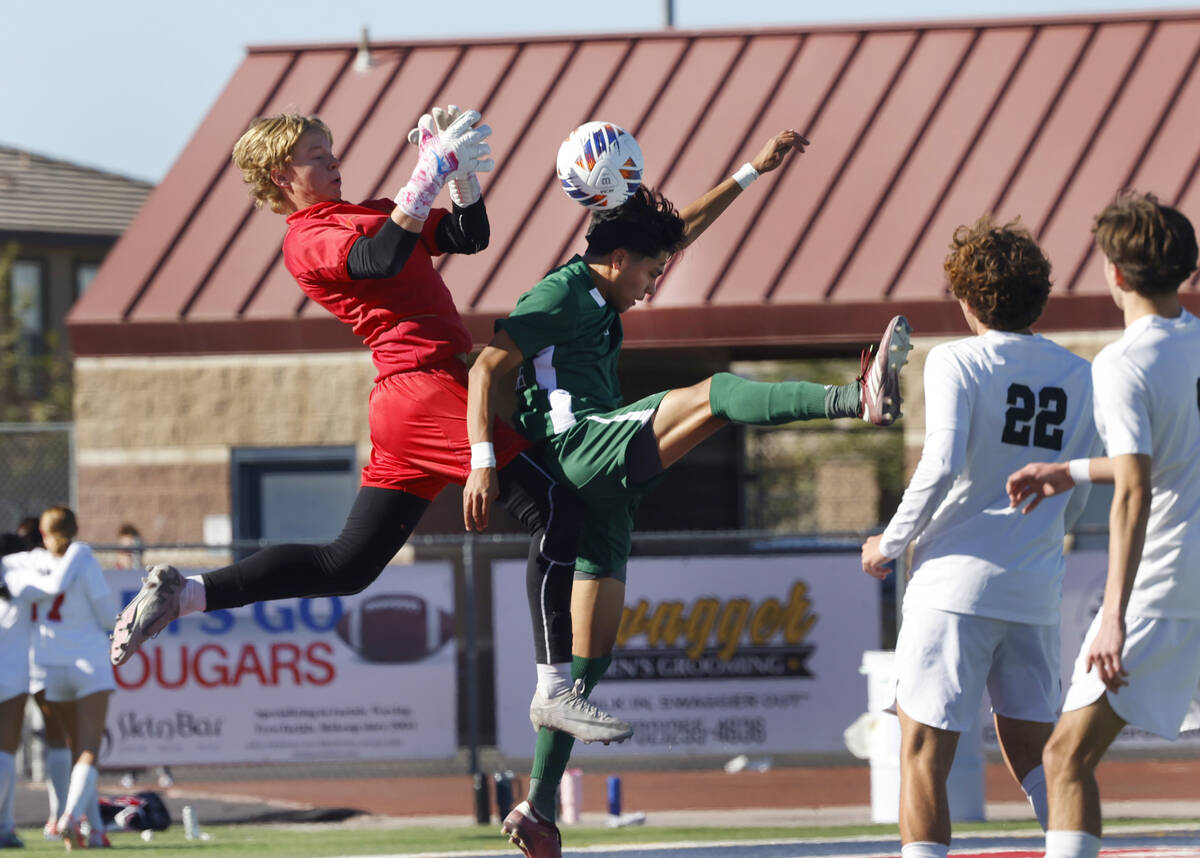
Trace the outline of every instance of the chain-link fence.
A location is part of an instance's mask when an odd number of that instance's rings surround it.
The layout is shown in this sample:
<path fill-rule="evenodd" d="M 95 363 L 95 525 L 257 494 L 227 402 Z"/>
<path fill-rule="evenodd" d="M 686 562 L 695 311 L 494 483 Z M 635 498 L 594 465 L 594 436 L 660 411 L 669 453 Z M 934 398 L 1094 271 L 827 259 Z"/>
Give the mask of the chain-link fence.
<path fill-rule="evenodd" d="M 74 431 L 72 423 L 0 423 L 0 530 L 11 531 L 27 516 L 36 516 L 48 506 L 63 504 L 77 508 L 74 459 Z"/>

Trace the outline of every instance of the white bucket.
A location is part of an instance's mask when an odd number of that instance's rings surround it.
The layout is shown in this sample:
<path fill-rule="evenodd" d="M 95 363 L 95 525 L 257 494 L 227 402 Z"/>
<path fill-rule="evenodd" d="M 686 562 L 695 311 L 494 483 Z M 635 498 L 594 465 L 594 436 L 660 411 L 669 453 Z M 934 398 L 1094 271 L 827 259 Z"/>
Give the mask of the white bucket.
<path fill-rule="evenodd" d="M 867 733 L 864 746 L 870 756 L 871 820 L 878 823 L 893 823 L 898 821 L 900 784 L 900 731 L 898 717 L 886 712 L 895 702 L 894 655 L 893 651 L 865 651 L 860 669 L 867 677 L 868 718 L 858 729 Z M 955 821 L 977 821 L 985 819 L 985 774 L 982 734 L 976 722 L 975 728 L 960 735 L 955 759 L 948 777 L 947 786 L 951 819 Z"/>

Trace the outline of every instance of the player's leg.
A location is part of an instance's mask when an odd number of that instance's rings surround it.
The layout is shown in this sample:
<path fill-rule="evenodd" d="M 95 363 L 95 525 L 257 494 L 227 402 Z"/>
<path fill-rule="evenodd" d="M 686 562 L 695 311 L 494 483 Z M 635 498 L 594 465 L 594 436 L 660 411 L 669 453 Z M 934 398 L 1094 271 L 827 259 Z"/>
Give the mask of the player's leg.
<path fill-rule="evenodd" d="M 1200 622 L 1193 619 L 1139 616 L 1126 611 L 1124 644 L 1121 659 L 1127 684 L 1117 694 L 1108 690 L 1087 658 L 1104 616 L 1098 613 L 1083 640 L 1063 704 L 1063 713 L 1043 753 L 1050 807 L 1050 828 L 1047 834 L 1047 854 L 1053 858 L 1094 858 L 1100 848 L 1101 808 L 1094 770 L 1111 743 L 1126 724 L 1173 741 L 1186 716 L 1200 677 Z"/>
<path fill-rule="evenodd" d="M 1025 793 L 1042 828 L 1047 828 L 1047 801 L 1045 773 L 1042 764 L 1042 752 L 1057 719 L 1060 695 L 1060 635 L 1058 626 L 1020 623 L 1006 623 L 1003 634 L 994 656 L 987 686 L 991 699 L 999 744 L 1008 768 Z"/>
<path fill-rule="evenodd" d="M 624 607 L 624 575 L 632 524 L 630 509 L 622 508 L 601 514 L 592 509 L 582 537 L 571 601 L 574 653 L 571 675 L 581 684 L 582 696 L 586 699 L 609 665 Z M 561 853 L 561 839 L 555 823 L 557 791 L 569 760 L 574 741 L 567 733 L 542 729 L 538 731 L 527 799 L 518 805 L 506 819 L 502 829 L 531 858 L 557 858 Z"/>
<path fill-rule="evenodd" d="M 997 713 L 994 717 L 998 741 L 1006 765 L 1026 795 L 1043 830 L 1048 827 L 1048 803 L 1045 771 L 1042 764 L 1042 752 L 1054 728 L 1054 722 L 1029 721 L 1007 718 Z"/>
<path fill-rule="evenodd" d="M 12 696 L 0 685 L 0 695 L 6 699 L 0 700 L 0 848 L 18 848 L 23 845 L 15 833 L 14 796 L 16 785 L 16 775 L 15 756 L 20 744 L 26 693 L 22 691 Z"/>
<path fill-rule="evenodd" d="M 1047 838 L 1047 856 L 1094 855 L 1098 852 L 1101 833 L 1101 811 L 1099 791 L 1094 772 L 1104 754 L 1126 723 L 1110 707 L 1106 694 L 1101 696 L 1091 704 L 1082 708 L 1064 711 L 1044 749 L 1043 758 L 1047 784 L 1049 809 L 1049 826 Z M 1079 838 L 1080 833 L 1095 839 Z"/>
<path fill-rule="evenodd" d="M 43 833 L 47 839 L 57 839 L 57 822 L 62 808 L 65 804 L 73 760 L 71 754 L 67 730 L 51 710 L 45 698 L 44 673 L 39 686 L 34 692 L 34 699 L 42 715 L 44 739 L 46 746 L 46 756 L 45 760 L 49 814 Z"/>
<path fill-rule="evenodd" d="M 78 787 L 83 789 L 74 810 L 74 817 L 87 817 L 90 826 L 89 845 L 104 845 L 106 840 L 99 808 L 95 768 L 103 735 L 111 690 L 105 690 L 87 694 L 74 701 L 75 722 L 72 745 L 77 751 L 67 798 L 68 812 L 72 804 L 72 790 Z"/>
<path fill-rule="evenodd" d="M 727 422 L 755 425 L 774 425 L 817 418 L 861 417 L 879 425 L 891 424 L 900 414 L 899 372 L 907 360 L 911 330 L 903 316 L 891 319 L 874 353 L 864 352 L 862 373 L 856 381 L 847 385 L 825 385 L 809 382 L 755 382 L 727 373 L 720 373 L 693 386 L 669 391 L 657 409 L 652 424 L 658 441 L 662 468 L 668 467 Z"/>
<path fill-rule="evenodd" d="M 565 732 L 583 741 L 620 742 L 631 734 L 630 726 L 586 702 L 573 674 L 571 595 L 579 533 L 585 513 L 579 498 L 527 453 L 518 456 L 500 471 L 500 501 L 529 531 L 531 539 L 526 575 L 526 587 L 534 634 L 538 682 L 529 710 L 534 729 L 547 728 Z"/>
<path fill-rule="evenodd" d="M 570 611 L 572 583 L 579 536 L 584 514 L 582 503 L 570 488 L 559 482 L 529 453 L 522 453 L 498 471 L 500 487 L 499 502 L 525 527 L 531 538 L 526 578 L 526 587 L 534 629 L 535 650 L 538 664 L 570 664 L 572 632 Z"/>
<path fill-rule="evenodd" d="M 75 700 L 71 696 L 74 692 L 67 677 L 68 667 L 52 666 L 46 669 L 46 694 L 47 706 L 55 720 L 62 725 L 67 735 L 72 757 L 72 766 L 66 793 L 61 804 L 59 817 L 56 821 L 55 832 L 58 837 L 70 840 L 81 847 L 86 845 L 78 826 L 84 811 L 84 801 L 95 784 L 96 775 L 94 754 L 85 755 L 80 753 L 79 716 Z"/>
<path fill-rule="evenodd" d="M 575 632 L 575 652 L 572 669 L 573 678 L 583 683 L 583 696 L 588 697 L 611 662 L 611 655 L 624 604 L 624 582 L 613 578 L 576 580 L 572 601 L 572 610 Z M 572 737 L 561 732 L 542 729 L 539 733 L 533 768 L 530 775 L 529 801 L 541 816 L 553 822 L 555 813 L 555 797 L 574 744 Z"/>
<path fill-rule="evenodd" d="M 268 547 L 230 566 L 185 579 L 171 566 L 155 566 L 143 581 L 142 588 L 121 613 L 113 633 L 111 654 L 114 665 L 121 665 L 148 639 L 157 634 L 173 620 L 192 612 L 225 609 L 272 599 L 352 594 L 361 591 L 373 581 L 404 544 L 431 501 L 397 489 L 362 486 L 339 536 L 325 546 L 283 545 Z"/>
<path fill-rule="evenodd" d="M 946 783 L 959 739 L 959 733 L 926 725 L 909 717 L 898 705 L 897 710 L 901 728 L 901 754 L 900 810 L 899 823 L 903 858 L 912 856 L 945 855 L 944 849 L 937 849 L 938 844 L 948 848 L 951 833 L 949 807 Z"/>
<path fill-rule="evenodd" d="M 945 858 L 950 840 L 950 816 L 946 782 L 960 734 L 976 727 L 981 698 L 992 664 L 1004 622 L 911 604 L 907 599 L 896 647 L 896 703 L 901 725 L 901 793 L 900 826 L 903 858 Z"/>

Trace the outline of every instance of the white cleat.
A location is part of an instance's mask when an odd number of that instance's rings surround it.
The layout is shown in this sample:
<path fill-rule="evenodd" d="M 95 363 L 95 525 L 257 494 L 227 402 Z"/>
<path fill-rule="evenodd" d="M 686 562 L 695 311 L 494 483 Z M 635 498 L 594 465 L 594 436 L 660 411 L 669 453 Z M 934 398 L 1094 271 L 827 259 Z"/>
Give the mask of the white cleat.
<path fill-rule="evenodd" d="M 179 615 L 181 597 L 185 582 L 184 577 L 171 565 L 158 565 L 151 568 L 142 581 L 142 586 L 138 593 L 118 616 L 112 635 L 110 658 L 114 666 L 121 666 L 135 653 L 146 640 L 154 637 Z"/>
<path fill-rule="evenodd" d="M 583 680 L 576 680 L 573 686 L 548 699 L 536 690 L 530 706 L 530 719 L 535 732 L 542 727 L 566 733 L 586 743 L 599 741 L 606 745 L 612 742 L 620 742 L 630 737 L 633 732 L 631 725 L 602 711 L 584 697 Z"/>

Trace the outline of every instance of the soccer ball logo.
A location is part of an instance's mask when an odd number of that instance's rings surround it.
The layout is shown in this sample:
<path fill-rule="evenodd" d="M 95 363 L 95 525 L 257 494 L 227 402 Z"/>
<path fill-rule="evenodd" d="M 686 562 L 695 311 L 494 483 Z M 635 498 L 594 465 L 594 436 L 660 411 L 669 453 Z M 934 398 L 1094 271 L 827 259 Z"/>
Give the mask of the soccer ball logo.
<path fill-rule="evenodd" d="M 558 151 L 556 167 L 557 175 L 566 194 L 572 199 L 590 208 L 607 209 L 621 205 L 633 195 L 641 184 L 644 165 L 641 150 L 632 135 L 616 124 L 592 120 L 576 128 L 563 142 Z"/>

